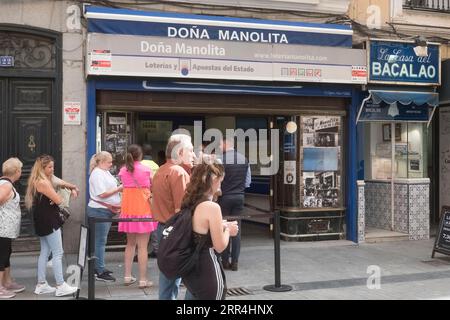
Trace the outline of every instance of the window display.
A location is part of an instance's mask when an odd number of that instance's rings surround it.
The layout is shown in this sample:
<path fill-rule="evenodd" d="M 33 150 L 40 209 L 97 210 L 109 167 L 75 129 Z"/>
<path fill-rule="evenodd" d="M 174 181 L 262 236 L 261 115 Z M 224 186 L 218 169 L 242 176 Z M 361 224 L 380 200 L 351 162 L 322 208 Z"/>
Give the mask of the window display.
<path fill-rule="evenodd" d="M 341 171 L 341 117 L 329 116 L 303 116 L 301 120 L 302 146 L 300 151 L 301 155 L 302 173 L 302 183 L 301 192 L 302 206 L 305 208 L 337 208 L 341 206 L 341 187 L 340 180 L 342 172 Z"/>
<path fill-rule="evenodd" d="M 365 159 L 370 159 L 367 178 L 372 179 L 391 179 L 392 171 L 394 174 L 394 178 L 425 178 L 426 174 L 425 169 L 427 165 L 423 162 L 427 160 L 425 144 L 427 132 L 426 124 L 420 123 L 405 122 L 401 123 L 395 123 L 395 141 L 393 141 L 390 135 L 391 129 L 386 129 L 392 127 L 391 123 L 373 123 L 367 124 L 370 138 L 369 139 L 370 143 L 366 151 L 371 155 Z M 393 168 L 392 167 L 392 150 L 395 150 Z M 386 135 L 389 135 L 390 140 L 386 142 Z"/>
<path fill-rule="evenodd" d="M 119 169 L 125 162 L 125 158 L 128 145 L 131 143 L 131 134 L 130 130 L 131 120 L 131 114 L 122 112 L 106 112 L 103 117 L 104 121 L 103 125 L 104 131 L 104 144 L 102 149 L 111 153 L 113 158 L 113 165 L 110 171 L 113 175 L 118 174 Z"/>

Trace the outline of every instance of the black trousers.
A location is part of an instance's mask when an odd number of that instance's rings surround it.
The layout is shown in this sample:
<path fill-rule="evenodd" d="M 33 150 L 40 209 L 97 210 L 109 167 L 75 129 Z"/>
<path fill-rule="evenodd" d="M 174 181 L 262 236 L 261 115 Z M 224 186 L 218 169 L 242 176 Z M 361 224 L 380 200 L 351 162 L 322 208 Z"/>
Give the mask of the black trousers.
<path fill-rule="evenodd" d="M 0 271 L 5 271 L 5 269 L 10 267 L 10 257 L 12 253 L 12 239 L 8 238 L 4 238 L 0 237 Z"/>
<path fill-rule="evenodd" d="M 245 196 L 238 194 L 236 195 L 225 195 L 219 198 L 218 203 L 221 208 L 223 216 L 239 216 L 243 214 Z M 241 231 L 241 220 L 238 221 L 239 230 L 237 236 L 231 238 L 228 247 L 222 252 L 221 256 L 223 261 L 229 262 L 230 254 L 231 252 L 231 262 L 237 263 L 239 258 L 240 253 Z M 232 220 L 230 217 L 228 220 Z"/>

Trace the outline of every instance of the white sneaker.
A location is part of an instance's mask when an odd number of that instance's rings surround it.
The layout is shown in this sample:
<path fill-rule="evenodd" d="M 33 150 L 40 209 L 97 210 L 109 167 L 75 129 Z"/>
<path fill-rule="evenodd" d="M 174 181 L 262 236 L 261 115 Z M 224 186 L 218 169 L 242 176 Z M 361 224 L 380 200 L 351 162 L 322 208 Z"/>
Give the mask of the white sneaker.
<path fill-rule="evenodd" d="M 79 288 L 75 287 L 69 286 L 65 281 L 64 283 L 56 288 L 55 296 L 59 297 L 64 296 L 75 294 L 78 289 Z"/>
<path fill-rule="evenodd" d="M 53 293 L 57 290 L 56 289 L 55 287 L 52 287 L 46 282 L 41 284 L 39 283 L 37 284 L 35 289 L 34 293 L 38 295 L 43 294 Z"/>

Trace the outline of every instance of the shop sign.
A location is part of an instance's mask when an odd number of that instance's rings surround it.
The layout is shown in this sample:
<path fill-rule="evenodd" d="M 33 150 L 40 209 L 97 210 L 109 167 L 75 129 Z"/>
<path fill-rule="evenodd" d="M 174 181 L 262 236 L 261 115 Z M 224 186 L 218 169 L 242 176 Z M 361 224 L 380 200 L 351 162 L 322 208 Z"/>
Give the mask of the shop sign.
<path fill-rule="evenodd" d="M 427 56 L 422 57 L 416 55 L 415 50 L 416 44 L 411 42 L 397 42 L 381 40 L 371 40 L 369 43 L 368 57 L 369 69 L 369 83 L 382 83 L 412 85 L 440 85 L 441 78 L 440 75 L 440 49 L 439 44 L 432 43 L 428 43 Z"/>
<path fill-rule="evenodd" d="M 363 105 L 359 121 L 414 121 L 427 122 L 429 118 L 429 109 L 428 105 L 419 106 L 413 103 L 408 105 L 404 105 L 398 102 L 392 104 L 388 104 L 383 101 L 376 103 L 371 99 Z"/>
<path fill-rule="evenodd" d="M 91 33 L 88 38 L 87 50 L 87 75 L 96 75 L 183 78 L 239 80 L 283 81 L 362 84 L 367 83 L 366 58 L 365 50 L 337 47 L 314 46 L 304 45 L 274 45 L 270 43 L 252 43 L 217 41 L 109 34 L 103 34 Z"/>
<path fill-rule="evenodd" d="M 79 102 L 72 102 L 66 101 L 65 100 L 63 109 L 64 111 L 64 125 L 81 125 L 81 103 Z"/>

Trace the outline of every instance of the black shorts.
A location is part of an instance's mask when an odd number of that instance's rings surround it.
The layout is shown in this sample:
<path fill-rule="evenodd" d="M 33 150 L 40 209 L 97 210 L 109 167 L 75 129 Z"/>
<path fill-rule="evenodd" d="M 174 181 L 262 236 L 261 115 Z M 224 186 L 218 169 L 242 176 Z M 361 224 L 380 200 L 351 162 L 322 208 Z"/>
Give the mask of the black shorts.
<path fill-rule="evenodd" d="M 10 257 L 12 253 L 12 239 L 8 238 L 4 238 L 0 237 L 0 271 L 4 271 L 5 269 L 10 267 Z"/>

